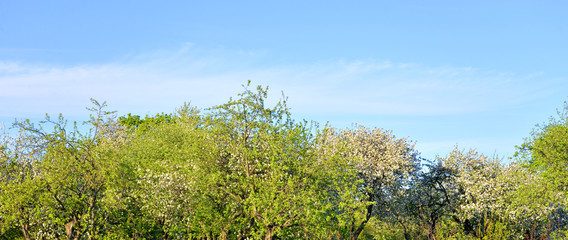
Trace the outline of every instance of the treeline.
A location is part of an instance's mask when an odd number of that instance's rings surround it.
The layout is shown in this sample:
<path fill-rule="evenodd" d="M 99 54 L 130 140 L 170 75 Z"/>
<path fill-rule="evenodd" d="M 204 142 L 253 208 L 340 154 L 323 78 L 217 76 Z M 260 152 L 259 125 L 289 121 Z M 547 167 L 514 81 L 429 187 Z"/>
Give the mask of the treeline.
<path fill-rule="evenodd" d="M 503 164 L 500 158 L 484 156 L 473 150 L 456 149 L 445 156 L 430 160 L 422 159 L 411 140 L 396 137 L 388 130 L 358 126 L 347 129 L 340 129 L 292 119 L 284 98 L 273 106 L 266 106 L 267 88 L 249 89 L 248 84 L 242 94 L 222 105 L 200 110 L 186 103 L 175 113 L 142 117 L 130 114 L 117 118 L 114 112 L 105 111 L 106 105 L 93 100 L 92 116 L 86 123 L 90 130 L 81 133 L 82 126 L 70 125 L 61 117 L 40 122 L 18 121 L 13 124 L 17 134 L 5 134 L 0 143 L 0 239 L 559 239 L 566 238 L 568 219 L 565 194 L 567 184 L 568 136 L 567 117 L 563 115 L 536 129 L 521 147 L 510 164 Z"/>

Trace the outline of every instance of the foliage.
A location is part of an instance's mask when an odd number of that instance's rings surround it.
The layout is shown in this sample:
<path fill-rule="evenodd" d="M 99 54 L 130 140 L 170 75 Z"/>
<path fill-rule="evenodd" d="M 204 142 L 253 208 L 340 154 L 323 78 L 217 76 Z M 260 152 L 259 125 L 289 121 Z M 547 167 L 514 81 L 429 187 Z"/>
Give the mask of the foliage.
<path fill-rule="evenodd" d="M 521 146 L 518 147 L 518 151 L 515 155 L 533 172 L 537 173 L 559 190 L 564 191 L 568 191 L 568 172 L 567 168 L 568 164 L 568 102 L 565 102 L 563 110 L 558 110 L 558 118 L 551 117 L 547 123 L 537 126 Z"/>
<path fill-rule="evenodd" d="M 4 134 L 0 139 L 0 239 L 559 239 L 566 238 L 568 215 L 566 208 L 567 115 L 568 109 L 542 127 L 537 128 L 519 149 L 517 161 L 506 165 L 498 158 L 456 148 L 445 156 L 430 160 L 421 159 L 414 143 L 406 138 L 397 138 L 392 131 L 355 125 L 347 130 L 294 120 L 284 97 L 269 107 L 268 87 L 251 88 L 250 81 L 238 97 L 220 105 L 201 110 L 187 103 L 174 113 L 163 113 L 142 117 L 130 114 L 117 118 L 114 112 L 105 111 L 106 104 L 93 100 L 91 119 L 83 124 L 90 131 L 80 132 L 81 125 L 74 123 L 70 127 L 62 116 L 37 123 L 28 120 L 15 122 L 16 135 Z"/>
<path fill-rule="evenodd" d="M 129 112 L 126 116 L 122 116 L 118 118 L 119 124 L 125 127 L 132 129 L 139 129 L 139 131 L 143 131 L 148 129 L 154 126 L 165 124 L 175 123 L 177 118 L 174 114 L 164 114 L 166 113 L 157 114 L 153 117 L 148 115 L 144 118 L 142 118 L 138 115 L 133 115 Z"/>
<path fill-rule="evenodd" d="M 112 149 L 119 147 L 121 141 L 120 130 L 111 117 L 113 113 L 104 111 L 105 103 L 101 104 L 93 100 L 94 107 L 89 109 L 95 113 L 88 122 L 92 127 L 90 132 L 84 135 L 78 132 L 76 124 L 72 131 L 68 132 L 65 121 L 61 115 L 55 122 L 48 116 L 38 127 L 29 121 L 16 122 L 14 126 L 19 129 L 20 133 L 19 137 L 4 144 L 6 150 L 2 161 L 9 172 L 5 174 L 2 188 L 3 196 L 18 200 L 9 205 L 7 200 L 1 202 L 3 207 L 9 207 L 6 215 L 10 215 L 18 221 L 4 226 L 20 225 L 25 239 L 42 237 L 57 238 L 64 236 L 68 239 L 78 239 L 85 235 L 88 239 L 97 238 L 105 229 L 105 220 L 108 214 L 103 208 L 103 203 L 109 179 L 113 177 L 111 170 L 116 166 L 111 153 Z M 49 132 L 43 129 L 46 124 L 53 124 L 53 130 Z M 19 169 L 19 176 L 14 176 L 9 173 L 18 173 Z M 34 235 L 29 231 L 34 227 Z"/>
<path fill-rule="evenodd" d="M 26 239 L 31 239 L 33 233 L 41 228 L 41 220 L 44 208 L 38 200 L 42 195 L 44 186 L 44 182 L 38 169 L 39 161 L 39 157 L 41 153 L 40 142 L 24 131 L 19 131 L 17 137 L 12 137 L 5 134 L 2 139 L 0 147 L 0 216 L 1 227 L 0 232 L 4 236 L 17 236 L 21 234 Z M 15 234 L 14 229 L 21 229 L 21 232 Z"/>

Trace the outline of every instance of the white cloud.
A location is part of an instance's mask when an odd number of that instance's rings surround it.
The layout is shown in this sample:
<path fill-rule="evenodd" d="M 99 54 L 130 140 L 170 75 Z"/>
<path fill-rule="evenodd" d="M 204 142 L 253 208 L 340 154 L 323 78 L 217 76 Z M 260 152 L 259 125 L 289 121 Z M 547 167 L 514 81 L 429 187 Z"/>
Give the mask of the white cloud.
<path fill-rule="evenodd" d="M 430 159 L 437 153 L 446 154 L 457 143 L 464 147 L 476 147 L 486 154 L 499 153 L 511 154 L 514 145 L 520 142 L 525 130 L 506 123 L 521 122 L 529 128 L 534 123 L 524 111 L 534 111 L 535 105 L 542 104 L 541 99 L 565 94 L 567 87 L 566 80 L 548 80 L 541 72 L 526 76 L 468 67 L 432 66 L 415 63 L 401 63 L 371 59 L 357 60 L 330 60 L 301 65 L 269 65 L 270 55 L 267 51 L 227 50 L 221 47 L 217 49 L 203 49 L 189 43 L 180 48 L 170 51 L 160 51 L 132 56 L 104 64 L 93 64 L 66 66 L 7 61 L 0 61 L 0 121 L 7 123 L 16 118 L 41 118 L 46 113 L 53 115 L 60 113 L 69 118 L 84 120 L 88 114 L 84 107 L 90 106 L 89 97 L 108 102 L 110 110 L 118 110 L 120 114 L 132 113 L 142 114 L 171 111 L 189 101 L 196 106 L 203 108 L 222 103 L 243 90 L 241 85 L 250 79 L 255 84 L 269 85 L 273 99 L 279 98 L 281 89 L 289 98 L 289 104 L 294 115 L 302 118 L 339 123 L 340 127 L 363 120 L 367 126 L 390 127 L 410 135 L 419 137 L 417 147 Z M 462 116 L 439 123 L 420 124 L 420 120 L 434 116 L 441 119 L 458 115 Z M 459 122 L 471 116 L 477 118 L 465 123 Z M 486 127 L 494 123 L 502 125 L 492 127 Z M 515 136 L 504 136 L 505 131 Z M 385 116 L 389 117 L 391 122 L 385 122 Z M 471 124 L 481 124 L 472 129 Z M 533 109 L 523 109 L 530 105 Z"/>
<path fill-rule="evenodd" d="M 189 43 L 176 51 L 160 51 L 134 56 L 128 56 L 118 61 L 105 64 L 66 66 L 35 65 L 27 63 L 0 61 L 0 108 L 2 117 L 35 117 L 47 112 L 52 114 L 61 112 L 72 115 L 86 114 L 84 107 L 89 105 L 89 97 L 108 101 L 111 108 L 116 108 L 123 112 L 149 113 L 164 111 L 171 111 L 185 101 L 190 101 L 201 108 L 221 103 L 242 90 L 241 85 L 250 79 L 256 84 L 269 85 L 274 95 L 278 97 L 281 89 L 287 94 L 294 110 L 302 113 L 333 114 L 400 115 L 427 115 L 465 113 L 492 110 L 524 102 L 546 92 L 546 88 L 539 88 L 531 80 L 536 76 L 521 77 L 510 74 L 485 71 L 471 68 L 447 67 L 433 67 L 410 63 L 395 63 L 370 59 L 353 61 L 341 60 L 319 62 L 307 65 L 264 66 L 263 61 L 268 57 L 266 51 L 229 51 L 222 48 L 203 50 Z"/>

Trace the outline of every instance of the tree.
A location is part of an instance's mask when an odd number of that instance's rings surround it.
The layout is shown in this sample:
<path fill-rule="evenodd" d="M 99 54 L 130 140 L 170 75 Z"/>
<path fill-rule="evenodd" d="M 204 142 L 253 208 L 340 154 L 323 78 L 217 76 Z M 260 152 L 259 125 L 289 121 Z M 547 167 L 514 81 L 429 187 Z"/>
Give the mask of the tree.
<path fill-rule="evenodd" d="M 515 157 L 524 162 L 527 167 L 532 171 L 542 175 L 545 179 L 556 187 L 559 191 L 568 191 L 568 102 L 564 102 L 564 110 L 557 110 L 558 118 L 551 117 L 548 123 L 539 125 L 532 131 L 531 136 L 527 138 L 523 144 L 519 146 Z"/>
<path fill-rule="evenodd" d="M 148 116 L 148 115 L 144 118 L 142 118 L 138 115 L 132 115 L 130 112 L 126 115 L 118 118 L 118 122 L 123 126 L 132 129 L 140 129 L 139 131 L 147 130 L 152 128 L 152 126 L 157 126 L 162 124 L 166 124 L 175 123 L 179 117 L 172 114 L 164 114 L 166 113 L 157 114 L 154 116 Z"/>
<path fill-rule="evenodd" d="M 109 179 L 113 177 L 112 170 L 116 168 L 118 163 L 114 158 L 113 152 L 122 145 L 122 131 L 112 117 L 113 112 L 102 110 L 107 105 L 93 100 L 94 107 L 89 109 L 95 113 L 88 122 L 92 127 L 88 134 L 80 134 L 75 123 L 72 132 L 66 126 L 66 122 L 61 115 L 55 122 L 49 116 L 37 126 L 29 121 L 16 122 L 15 127 L 25 134 L 25 143 L 23 150 L 13 152 L 11 163 L 24 163 L 25 156 L 33 156 L 36 160 L 28 164 L 23 165 L 34 171 L 20 177 L 21 181 L 17 188 L 13 188 L 17 192 L 21 192 L 22 187 L 31 191 L 38 188 L 39 196 L 32 194 L 21 194 L 28 197 L 27 202 L 33 201 L 30 209 L 43 214 L 41 220 L 49 224 L 51 238 L 60 238 L 62 234 L 67 239 L 78 239 L 83 238 L 94 239 L 99 238 L 107 226 L 105 220 L 108 216 L 108 212 L 103 209 Z M 31 183 L 38 175 L 40 180 L 36 188 L 24 184 Z M 53 131 L 47 131 L 43 128 L 47 124 L 53 124 Z M 27 201 L 18 201 L 22 203 Z"/>
<path fill-rule="evenodd" d="M 43 236 L 34 234 L 37 230 L 41 228 L 42 220 L 45 209 L 40 200 L 44 193 L 43 189 L 45 185 L 38 167 L 41 151 L 42 142 L 23 131 L 19 131 L 17 136 L 13 137 L 4 134 L 0 142 L 0 236 L 8 232 L 15 232 L 10 230 L 20 229 L 23 239 L 39 238 Z"/>
<path fill-rule="evenodd" d="M 413 187 L 414 207 L 413 211 L 422 229 L 426 232 L 428 240 L 436 239 L 436 231 L 438 226 L 443 218 L 453 213 L 459 196 L 461 194 L 455 183 L 454 179 L 457 173 L 443 164 L 441 160 L 426 164 L 427 170 L 419 174 L 419 179 Z"/>
<path fill-rule="evenodd" d="M 126 237 L 141 236 L 153 236 L 165 239 L 186 236 L 191 233 L 195 237 L 207 237 L 208 231 L 200 227 L 209 227 L 210 223 L 204 218 L 198 217 L 205 212 L 211 212 L 207 207 L 207 202 L 201 194 L 202 182 L 207 177 L 205 173 L 201 171 L 203 164 L 210 162 L 214 150 L 210 147 L 213 143 L 208 134 L 202 127 L 202 120 L 196 109 L 187 106 L 178 112 L 175 116 L 169 115 L 175 121 L 156 121 L 151 117 L 145 117 L 143 125 L 139 125 L 132 133 L 129 142 L 122 151 L 124 161 L 121 167 L 124 175 L 132 179 L 122 184 L 121 191 L 126 193 L 121 196 L 130 204 L 127 208 L 128 217 Z"/>
<path fill-rule="evenodd" d="M 351 162 L 353 169 L 357 175 L 356 183 L 358 193 L 352 195 L 352 215 L 345 225 L 345 234 L 344 238 L 357 239 L 372 217 L 393 222 L 403 223 L 398 217 L 404 210 L 400 203 L 402 198 L 406 197 L 410 184 L 414 179 L 419 169 L 420 160 L 418 152 L 414 148 L 414 144 L 403 138 L 397 139 L 391 132 L 377 128 L 371 129 L 356 125 L 354 129 L 349 129 L 337 131 L 337 139 L 345 144 L 341 154 Z"/>
<path fill-rule="evenodd" d="M 553 232 L 561 230 L 565 227 L 564 219 L 566 214 L 561 214 L 564 203 L 563 196 L 553 191 L 549 191 L 546 182 L 540 181 L 541 177 L 523 168 L 516 163 L 503 165 L 498 157 L 489 158 L 472 149 L 467 151 L 456 148 L 445 157 L 437 157 L 437 161 L 433 164 L 426 164 L 429 170 L 421 174 L 422 176 L 416 187 L 418 199 L 417 210 L 418 216 L 425 224 L 429 239 L 444 238 L 457 233 L 464 238 L 468 236 L 479 239 L 506 238 L 504 239 L 541 238 L 548 236 Z M 446 233 L 435 233 L 443 221 L 447 223 L 451 223 L 460 228 Z"/>
<path fill-rule="evenodd" d="M 515 162 L 508 166 L 500 177 L 508 182 L 509 190 L 502 195 L 505 200 L 505 204 L 503 209 L 506 214 L 504 218 L 511 226 L 516 236 L 521 235 L 526 239 L 545 239 L 553 235 L 562 239 L 566 236 L 560 231 L 565 231 L 568 224 L 568 218 L 566 210 L 566 200 L 565 193 L 559 191 L 549 182 L 540 175 L 533 172 L 521 164 Z"/>
<path fill-rule="evenodd" d="M 128 145 L 124 150 L 126 169 L 131 169 L 136 182 L 130 185 L 130 198 L 139 208 L 141 219 L 139 223 L 147 229 L 156 229 L 152 234 L 167 238 L 192 236 L 197 238 L 234 239 L 252 238 L 257 239 L 303 239 L 334 235 L 336 225 L 328 224 L 324 220 L 332 213 L 333 203 L 351 202 L 352 198 L 330 197 L 329 193 L 342 193 L 343 185 L 355 186 L 349 176 L 355 176 L 340 155 L 330 151 L 324 152 L 330 145 L 324 142 L 323 138 L 314 138 L 315 131 L 305 122 L 296 122 L 292 120 L 284 98 L 271 107 L 266 107 L 267 88 L 257 87 L 256 91 L 248 90 L 248 84 L 238 98 L 201 112 L 186 105 L 173 117 L 174 121 L 149 121 L 131 116 L 122 118 L 124 124 L 133 123 L 137 126 Z"/>
<path fill-rule="evenodd" d="M 564 108 L 557 110 L 557 117 L 551 117 L 547 123 L 539 124 L 532 130 L 531 135 L 527 138 L 521 146 L 517 146 L 517 151 L 514 157 L 531 177 L 534 180 L 524 185 L 517 191 L 516 198 L 519 205 L 524 206 L 526 210 L 521 213 L 526 217 L 529 215 L 530 219 L 534 219 L 532 232 L 548 234 L 553 231 L 559 230 L 565 228 L 567 224 L 566 209 L 567 202 L 565 197 L 568 192 L 568 102 L 564 102 Z"/>
<path fill-rule="evenodd" d="M 206 128 L 211 132 L 219 154 L 215 160 L 216 166 L 211 166 L 214 171 L 209 180 L 215 192 L 222 193 L 213 198 L 229 198 L 231 209 L 231 219 L 224 219 L 238 226 L 224 230 L 227 234 L 232 231 L 239 238 L 273 239 L 276 235 L 280 238 L 299 238 L 306 234 L 303 229 L 307 229 L 304 221 L 309 210 L 315 189 L 309 172 L 312 161 L 309 155 L 311 134 L 309 128 L 303 123 L 297 123 L 292 120 L 284 98 L 272 108 L 266 108 L 267 88 L 258 86 L 255 93 L 246 87 L 240 98 L 210 109 L 206 117 Z"/>
<path fill-rule="evenodd" d="M 453 209 L 449 213 L 453 220 L 461 226 L 465 234 L 473 236 L 480 239 L 495 237 L 496 226 L 500 227 L 501 237 L 511 239 L 513 232 L 507 225 L 511 223 L 509 213 L 514 210 L 510 208 L 511 200 L 508 196 L 513 193 L 518 186 L 518 182 L 516 176 L 509 174 L 513 169 L 508 166 L 502 165 L 499 158 L 495 157 L 490 158 L 478 153 L 475 149 L 470 149 L 469 151 L 461 150 L 456 147 L 446 156 L 442 158 L 438 158 L 445 168 L 453 173 L 451 180 L 456 192 L 451 200 Z"/>

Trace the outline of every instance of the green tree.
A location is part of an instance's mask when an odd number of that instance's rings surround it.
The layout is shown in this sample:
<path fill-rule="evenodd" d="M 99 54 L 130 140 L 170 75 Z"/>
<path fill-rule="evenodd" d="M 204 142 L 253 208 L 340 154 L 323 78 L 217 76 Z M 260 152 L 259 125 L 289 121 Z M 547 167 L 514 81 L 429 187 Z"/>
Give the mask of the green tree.
<path fill-rule="evenodd" d="M 234 207 L 231 212 L 238 215 L 233 217 L 239 221 L 228 219 L 223 220 L 240 224 L 225 231 L 234 231 L 238 238 L 251 237 L 258 239 L 271 239 L 276 236 L 280 238 L 300 238 L 307 227 L 304 220 L 307 216 L 315 192 L 312 176 L 308 173 L 313 162 L 309 155 L 311 131 L 304 123 L 297 123 L 292 120 L 284 98 L 272 108 L 266 108 L 267 88 L 258 87 L 256 92 L 248 90 L 247 86 L 239 98 L 211 109 L 206 118 L 207 123 L 206 128 L 213 134 L 216 147 L 220 151 L 216 161 L 216 174 L 211 174 L 211 182 L 215 192 L 226 194 Z"/>
<path fill-rule="evenodd" d="M 533 219 L 532 222 L 523 224 L 526 231 L 526 235 L 549 235 L 551 232 L 565 229 L 568 221 L 565 211 L 567 202 L 565 197 L 568 192 L 568 102 L 564 102 L 564 108 L 557 110 L 557 117 L 550 117 L 549 121 L 538 125 L 532 130 L 531 134 L 522 145 L 517 147 L 518 150 L 514 156 L 528 174 L 533 180 L 521 186 L 514 196 L 518 205 L 524 207 L 525 211 L 518 213 L 526 219 Z"/>
<path fill-rule="evenodd" d="M 121 167 L 124 175 L 132 179 L 120 185 L 125 198 L 130 205 L 126 206 L 128 216 L 125 220 L 129 221 L 124 226 L 127 230 L 126 236 L 151 236 L 164 238 L 187 237 L 189 233 L 197 237 L 207 237 L 207 229 L 211 224 L 204 218 L 198 217 L 207 212 L 212 212 L 207 208 L 208 202 L 203 194 L 209 194 L 203 183 L 208 177 L 203 166 L 209 163 L 214 150 L 210 147 L 212 143 L 208 133 L 201 126 L 201 118 L 196 110 L 188 107 L 179 111 L 175 123 L 152 121 L 146 121 L 146 127 L 135 129 L 128 144 L 123 150 L 124 163 Z"/>
<path fill-rule="evenodd" d="M 518 147 L 518 152 L 514 155 L 519 159 L 524 162 L 527 167 L 532 171 L 538 173 L 559 190 L 564 191 L 568 191 L 568 102 L 564 102 L 564 109 L 557 111 L 558 115 L 557 118 L 551 117 L 548 123 L 538 125 L 532 132 L 530 137 L 528 137 L 522 145 Z"/>
<path fill-rule="evenodd" d="M 42 237 L 43 236 L 33 234 L 39 230 L 43 221 L 45 209 L 40 200 L 44 193 L 43 189 L 45 185 L 38 167 L 41 151 L 42 142 L 23 131 L 19 131 L 16 137 L 3 135 L 0 144 L 0 236 L 11 235 L 6 238 L 16 238 L 14 235 L 21 235 L 25 239 L 29 239 Z M 15 229 L 19 229 L 20 233 L 16 234 Z"/>
<path fill-rule="evenodd" d="M 135 229 L 142 235 L 150 234 L 164 238 L 187 237 L 218 239 L 272 239 L 276 237 L 282 239 L 328 238 L 338 233 L 337 224 L 330 224 L 328 220 L 335 216 L 337 206 L 353 202 L 355 189 L 355 174 L 353 164 L 336 151 L 330 151 L 331 143 L 345 144 L 335 141 L 327 141 L 324 136 L 327 130 L 317 131 L 306 123 L 293 121 L 283 98 L 272 107 L 266 107 L 267 88 L 257 87 L 256 91 L 248 89 L 248 84 L 238 98 L 201 112 L 185 104 L 172 118 L 176 121 L 148 121 L 148 116 L 142 123 L 131 116 L 124 118 L 123 125 L 133 121 L 137 126 L 132 133 L 132 137 L 124 151 L 125 175 L 135 177 L 128 190 L 130 200 L 139 212 Z"/>
<path fill-rule="evenodd" d="M 91 120 L 87 122 L 91 127 L 90 132 L 86 134 L 79 133 L 76 123 L 70 132 L 62 115 L 55 121 L 48 117 L 37 126 L 29 121 L 16 122 L 15 126 L 22 132 L 26 133 L 24 151 L 29 156 L 33 156 L 37 159 L 32 164 L 24 165 L 34 167 L 34 174 L 26 174 L 18 186 L 14 191 L 18 192 L 18 189 L 28 189 L 21 197 L 27 196 L 27 202 L 33 201 L 31 209 L 44 215 L 40 220 L 49 225 L 39 232 L 49 229 L 50 238 L 80 239 L 82 238 L 95 239 L 100 238 L 107 226 L 106 219 L 109 213 L 104 210 L 104 203 L 109 180 L 113 175 L 111 170 L 116 168 L 118 163 L 112 154 L 121 146 L 122 130 L 113 119 L 112 112 L 104 111 L 105 103 L 100 104 L 96 100 L 92 100 L 94 107 L 89 109 L 93 112 Z M 21 163 L 19 152 L 14 152 L 14 162 Z M 35 173 L 42 181 L 35 181 L 38 185 L 31 185 Z M 50 123 L 53 127 L 53 131 L 47 131 L 43 128 Z M 33 195 L 34 189 L 41 194 Z"/>

